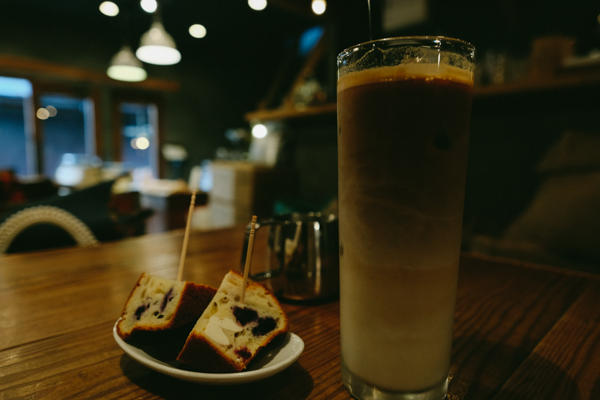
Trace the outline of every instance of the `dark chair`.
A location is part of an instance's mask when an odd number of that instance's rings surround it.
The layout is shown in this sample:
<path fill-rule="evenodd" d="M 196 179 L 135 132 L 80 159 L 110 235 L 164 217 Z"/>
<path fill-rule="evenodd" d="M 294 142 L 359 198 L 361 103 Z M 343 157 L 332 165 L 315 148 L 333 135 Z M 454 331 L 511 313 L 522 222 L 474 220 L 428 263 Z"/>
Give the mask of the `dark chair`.
<path fill-rule="evenodd" d="M 0 216 L 0 253 L 13 253 L 42 250 L 52 248 L 91 244 L 99 242 L 113 241 L 121 239 L 127 236 L 123 231 L 120 216 L 111 209 L 113 180 L 74 192 L 66 196 L 54 196 L 45 200 L 30 202 L 13 207 L 7 212 Z"/>

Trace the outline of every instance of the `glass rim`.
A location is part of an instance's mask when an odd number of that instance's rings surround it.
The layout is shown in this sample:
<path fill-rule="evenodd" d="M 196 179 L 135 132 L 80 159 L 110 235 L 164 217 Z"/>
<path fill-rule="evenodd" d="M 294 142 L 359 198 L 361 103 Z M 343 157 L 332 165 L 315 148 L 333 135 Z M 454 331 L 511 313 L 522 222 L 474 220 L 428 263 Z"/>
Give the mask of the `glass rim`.
<path fill-rule="evenodd" d="M 475 46 L 468 42 L 463 40 L 444 36 L 399 36 L 372 40 L 354 45 L 347 48 L 338 54 L 337 59 L 340 60 L 368 47 L 373 47 L 379 44 L 393 44 L 402 42 L 406 45 L 422 45 L 426 43 L 435 44 L 434 48 L 440 48 L 445 45 L 458 46 L 466 51 L 474 53 L 475 51 Z"/>

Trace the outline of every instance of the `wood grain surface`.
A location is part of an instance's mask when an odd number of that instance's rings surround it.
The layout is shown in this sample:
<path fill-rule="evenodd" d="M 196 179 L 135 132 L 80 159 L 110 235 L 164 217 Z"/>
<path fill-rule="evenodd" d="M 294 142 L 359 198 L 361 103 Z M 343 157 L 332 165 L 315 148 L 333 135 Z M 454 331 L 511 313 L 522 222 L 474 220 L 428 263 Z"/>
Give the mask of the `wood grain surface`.
<path fill-rule="evenodd" d="M 181 381 L 153 371 L 139 364 L 121 350 L 112 337 L 112 329 L 133 286 L 142 272 L 176 279 L 184 231 L 175 231 L 164 234 L 145 236 L 92 247 L 63 249 L 36 253 L 11 255 L 0 259 L 0 399 L 309 399 L 351 399 L 340 381 L 339 302 L 331 301 L 318 304 L 283 304 L 289 318 L 291 330 L 305 341 L 305 350 L 299 360 L 283 372 L 261 381 L 235 386 L 209 386 Z M 537 265 L 465 254 L 461 261 L 449 399 L 522 399 L 567 400 L 600 399 L 600 279 L 596 276 Z M 244 232 L 244 226 L 207 232 L 193 232 L 190 238 L 183 279 L 218 286 L 228 269 L 239 270 Z M 257 241 L 258 257 L 261 246 Z"/>

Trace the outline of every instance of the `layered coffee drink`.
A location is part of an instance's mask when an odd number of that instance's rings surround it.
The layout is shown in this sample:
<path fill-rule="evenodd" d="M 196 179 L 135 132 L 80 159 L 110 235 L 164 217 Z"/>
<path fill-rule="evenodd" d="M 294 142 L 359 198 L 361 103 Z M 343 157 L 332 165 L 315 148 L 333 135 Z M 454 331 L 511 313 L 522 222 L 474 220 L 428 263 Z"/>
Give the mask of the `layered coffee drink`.
<path fill-rule="evenodd" d="M 451 350 L 465 187 L 472 90 L 472 71 L 445 62 L 432 63 L 413 57 L 406 62 L 376 63 L 376 67 L 340 69 L 338 84 L 338 141 L 342 374 L 345 386 L 356 397 L 361 398 L 365 387 L 374 392 L 407 394 L 431 393 L 430 397 L 417 397 L 425 399 L 443 398 L 446 390 Z"/>

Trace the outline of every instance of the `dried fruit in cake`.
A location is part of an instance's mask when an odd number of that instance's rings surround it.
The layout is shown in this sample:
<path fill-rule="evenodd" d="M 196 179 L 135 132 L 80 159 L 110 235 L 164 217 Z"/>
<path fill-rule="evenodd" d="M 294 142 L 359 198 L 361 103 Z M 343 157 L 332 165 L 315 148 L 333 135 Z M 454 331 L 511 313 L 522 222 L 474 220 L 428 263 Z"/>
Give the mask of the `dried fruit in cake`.
<path fill-rule="evenodd" d="M 154 276 L 143 273 L 138 280 L 125 305 L 120 319 L 117 324 L 117 333 L 124 340 L 130 339 L 136 332 L 161 331 L 177 328 L 196 321 L 206 308 L 216 293 L 216 289 L 211 287 L 195 283 L 178 281 Z"/>
<path fill-rule="evenodd" d="M 257 283 L 249 283 L 246 289 L 244 302 L 240 303 L 243 278 L 238 272 L 230 271 L 224 278 L 216 294 L 188 337 L 184 347 L 178 356 L 179 360 L 203 372 L 231 372 L 242 371 L 261 349 L 279 335 L 288 331 L 288 320 L 277 299 L 263 286 Z"/>

